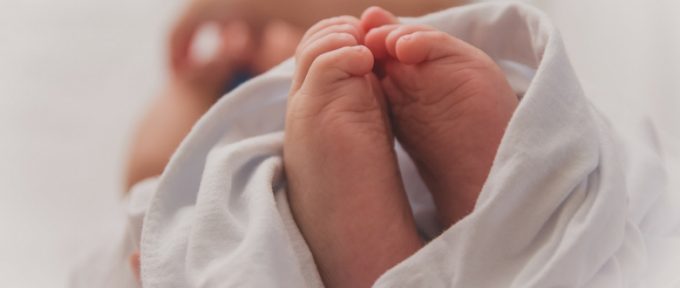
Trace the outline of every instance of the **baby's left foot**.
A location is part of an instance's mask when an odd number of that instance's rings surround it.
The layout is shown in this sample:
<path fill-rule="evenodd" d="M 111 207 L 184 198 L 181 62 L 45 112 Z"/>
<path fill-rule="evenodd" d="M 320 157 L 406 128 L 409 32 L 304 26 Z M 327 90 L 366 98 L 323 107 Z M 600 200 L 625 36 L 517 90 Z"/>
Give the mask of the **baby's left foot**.
<path fill-rule="evenodd" d="M 471 212 L 488 174 L 504 131 L 513 113 L 518 101 L 503 73 L 490 57 L 480 50 L 454 37 L 430 27 L 419 25 L 397 25 L 394 16 L 379 8 L 369 8 L 362 18 L 364 29 L 370 29 L 364 41 L 378 59 L 382 59 L 386 76 L 381 82 L 392 111 L 395 134 L 417 165 L 421 174 L 432 193 L 442 222 L 447 228 Z"/>
<path fill-rule="evenodd" d="M 288 183 L 288 194 L 293 215 L 312 252 L 326 287 L 368 287 L 385 271 L 417 250 L 421 245 L 399 174 L 384 100 L 376 78 L 371 72 L 374 62 L 373 56 L 366 46 L 360 45 L 363 36 L 358 26 L 358 19 L 351 17 L 339 17 L 323 21 L 311 28 L 301 42 L 296 58 L 296 70 L 288 105 L 285 134 L 284 161 Z"/>

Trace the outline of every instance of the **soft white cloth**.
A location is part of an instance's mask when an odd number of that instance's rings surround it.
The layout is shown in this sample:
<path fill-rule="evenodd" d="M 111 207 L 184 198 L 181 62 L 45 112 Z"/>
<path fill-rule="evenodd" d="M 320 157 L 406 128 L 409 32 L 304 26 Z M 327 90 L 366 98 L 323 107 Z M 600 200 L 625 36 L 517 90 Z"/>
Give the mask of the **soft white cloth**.
<path fill-rule="evenodd" d="M 557 32 L 544 16 L 532 8 L 516 4 L 480 4 L 453 9 L 406 21 L 429 24 L 458 37 L 484 50 L 502 66 L 522 100 L 509 125 L 473 213 L 429 242 L 423 249 L 385 273 L 376 283 L 377 287 L 645 287 L 649 282 L 660 288 L 680 286 L 680 277 L 673 272 L 673 263 L 680 263 L 679 223 L 662 221 L 669 213 L 662 200 L 666 197 L 663 161 L 649 143 L 621 139 L 586 99 L 572 70 Z M 199 122 L 175 154 L 156 187 L 148 187 L 154 194 L 146 211 L 141 239 L 143 287 L 322 287 L 310 253 L 291 216 L 286 200 L 281 158 L 285 104 L 293 67 L 293 62 L 287 62 L 224 96 Z M 404 180 L 420 231 L 429 238 L 438 235 L 432 202 L 414 167 L 401 148 L 396 147 Z"/>

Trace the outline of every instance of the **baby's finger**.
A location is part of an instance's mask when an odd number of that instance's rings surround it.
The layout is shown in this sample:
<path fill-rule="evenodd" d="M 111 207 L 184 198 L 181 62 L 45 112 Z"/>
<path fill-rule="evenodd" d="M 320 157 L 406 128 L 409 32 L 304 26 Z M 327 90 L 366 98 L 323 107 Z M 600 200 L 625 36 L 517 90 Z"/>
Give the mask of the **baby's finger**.
<path fill-rule="evenodd" d="M 256 41 L 259 37 L 252 35 L 254 33 L 246 23 L 242 22 L 233 22 L 222 27 L 221 39 L 221 43 L 217 54 L 214 60 L 221 61 L 226 64 L 229 63 L 241 65 L 244 65 L 251 62 L 252 53 L 257 47 Z"/>
<path fill-rule="evenodd" d="M 292 91 L 297 91 L 307 76 L 310 67 L 317 57 L 327 52 L 348 46 L 353 46 L 359 44 L 357 40 L 353 35 L 346 33 L 331 33 L 311 43 L 305 47 L 298 53 L 298 57 L 296 57 L 296 70 L 293 81 L 292 87 Z"/>
<path fill-rule="evenodd" d="M 242 22 L 233 22 L 217 28 L 222 30 L 207 35 L 202 49 L 197 49 L 198 52 L 193 54 L 180 69 L 173 72 L 177 78 L 192 84 L 196 88 L 211 94 L 217 94 L 221 93 L 227 83 L 229 83 L 236 70 L 246 66 L 251 58 L 252 45 L 252 41 L 248 26 Z M 199 44 L 197 48 L 202 48 Z"/>
<path fill-rule="evenodd" d="M 170 63 L 173 70 L 178 71 L 184 66 L 190 57 L 189 53 L 192 42 L 197 30 L 204 20 L 199 17 L 199 11 L 198 11 L 192 7 L 183 14 L 175 25 L 170 36 Z"/>

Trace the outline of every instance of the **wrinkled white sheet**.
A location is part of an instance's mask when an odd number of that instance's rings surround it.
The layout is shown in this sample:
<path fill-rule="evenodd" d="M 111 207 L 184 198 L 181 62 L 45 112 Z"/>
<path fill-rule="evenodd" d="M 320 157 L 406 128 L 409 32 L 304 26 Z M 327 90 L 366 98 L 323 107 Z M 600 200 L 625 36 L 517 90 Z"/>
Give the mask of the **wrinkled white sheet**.
<path fill-rule="evenodd" d="M 493 167 L 473 213 L 435 238 L 417 253 L 384 274 L 376 283 L 377 287 L 678 287 L 680 279 L 673 269 L 680 261 L 679 223 L 666 220 L 673 215 L 672 195 L 666 189 L 665 169 L 652 129 L 643 128 L 637 137 L 621 138 L 588 100 L 572 70 L 558 34 L 546 18 L 532 8 L 515 4 L 483 4 L 454 9 L 407 21 L 433 25 L 484 50 L 502 66 L 522 100 L 504 136 Z M 141 227 L 142 277 L 144 287 L 320 287 L 321 283 L 310 254 L 288 210 L 280 154 L 282 146 L 285 104 L 293 63 L 287 62 L 227 95 L 207 113 L 183 143 L 156 185 L 148 185 L 145 193 L 156 192 L 149 200 L 144 225 L 135 227 Z M 420 230 L 431 238 L 439 233 L 433 218 L 433 205 L 412 164 L 399 147 L 398 154 L 406 187 Z M 138 208 L 148 201 L 132 201 Z"/>

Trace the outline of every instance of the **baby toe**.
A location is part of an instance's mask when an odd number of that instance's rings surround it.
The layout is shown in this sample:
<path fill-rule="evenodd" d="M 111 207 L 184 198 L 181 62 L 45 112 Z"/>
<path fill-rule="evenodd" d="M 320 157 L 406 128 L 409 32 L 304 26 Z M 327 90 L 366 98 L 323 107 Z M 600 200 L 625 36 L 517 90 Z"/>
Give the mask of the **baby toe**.
<path fill-rule="evenodd" d="M 353 35 L 345 33 L 331 33 L 320 38 L 312 43 L 300 48 L 296 56 L 296 70 L 293 82 L 293 91 L 299 89 L 307 77 L 310 67 L 316 58 L 327 52 L 335 50 L 344 47 L 353 46 L 358 44 L 357 40 Z"/>
<path fill-rule="evenodd" d="M 318 22 L 309 28 L 305 33 L 302 38 L 300 43 L 306 43 L 309 39 L 314 37 L 319 33 L 327 30 L 331 27 L 341 25 L 350 25 L 359 28 L 360 22 L 358 18 L 351 16 L 339 16 L 322 20 Z"/>
<path fill-rule="evenodd" d="M 409 38 L 411 34 L 429 32 L 437 32 L 434 28 L 424 25 L 401 25 L 389 32 L 389 34 L 385 36 L 385 43 L 386 49 L 391 56 L 396 58 L 401 61 L 397 52 L 397 45 L 399 44 L 399 40 L 405 37 Z M 423 43 L 425 42 L 419 44 L 427 45 L 431 45 L 433 43 Z"/>
<path fill-rule="evenodd" d="M 364 41 L 365 45 L 370 49 L 376 59 L 386 59 L 390 54 L 387 49 L 386 44 L 386 39 L 389 34 L 400 26 L 397 24 L 390 24 L 374 28 L 367 32 Z"/>
<path fill-rule="evenodd" d="M 352 35 L 358 42 L 363 42 L 364 34 L 360 27 L 355 23 L 345 23 L 343 24 L 331 25 L 307 37 L 300 42 L 299 47 L 305 47 L 310 44 L 330 34 L 339 33 L 344 33 Z"/>
<path fill-rule="evenodd" d="M 435 30 L 421 30 L 416 28 L 412 30 L 405 29 L 399 32 L 390 34 L 387 41 L 393 49 L 395 57 L 403 64 L 412 65 L 440 60 L 440 59 L 449 58 L 455 62 L 460 63 L 467 63 L 467 65 L 478 67 L 482 65 L 494 63 L 484 52 L 463 41 L 444 32 Z"/>
<path fill-rule="evenodd" d="M 344 47 L 325 53 L 315 59 L 310 68 L 308 77 L 310 82 L 324 85 L 331 84 L 337 81 L 355 76 L 362 76 L 371 72 L 374 62 L 373 56 L 367 47 L 360 45 Z"/>
<path fill-rule="evenodd" d="M 370 31 L 370 30 L 381 26 L 393 24 L 398 24 L 398 19 L 393 14 L 386 10 L 377 6 L 373 6 L 368 8 L 362 13 L 361 18 L 361 27 L 365 31 Z"/>

